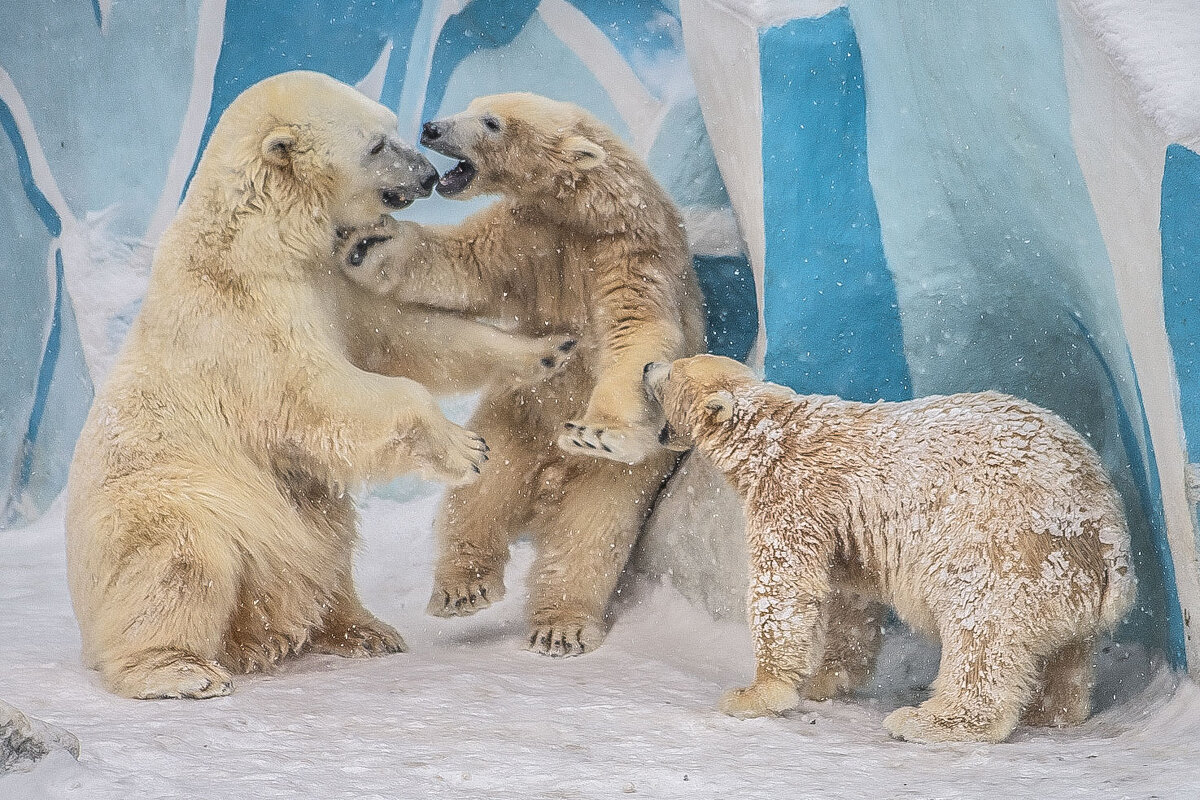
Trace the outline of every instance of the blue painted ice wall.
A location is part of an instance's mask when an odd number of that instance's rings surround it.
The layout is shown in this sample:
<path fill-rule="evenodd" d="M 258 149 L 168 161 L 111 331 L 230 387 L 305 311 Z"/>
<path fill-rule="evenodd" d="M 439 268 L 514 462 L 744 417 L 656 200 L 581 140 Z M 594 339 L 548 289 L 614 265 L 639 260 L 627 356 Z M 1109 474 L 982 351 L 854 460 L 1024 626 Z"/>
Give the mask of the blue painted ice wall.
<path fill-rule="evenodd" d="M 0 294 L 0 321 L 6 329 L 6 345 L 0 352 L 0 497 L 6 526 L 37 517 L 61 491 L 75 438 L 91 401 L 93 384 L 101 381 L 139 304 L 153 243 L 181 197 L 203 141 L 228 103 L 246 86 L 271 74 L 297 68 L 320 70 L 366 90 L 399 113 L 402 135 L 415 139 L 422 118 L 459 110 L 478 93 L 527 89 L 587 106 L 636 146 L 691 220 L 725 221 L 733 237 L 696 251 L 697 270 L 709 296 L 710 342 L 720 352 L 744 357 L 758 328 L 753 288 L 685 63 L 675 2 L 609 0 L 479 1 L 465 3 L 446 19 L 440 16 L 441 3 L 416 0 L 123 0 L 117 3 L 41 0 L 35 3 L 0 3 L 0 265 L 7 290 Z M 409 209 L 414 219 L 452 221 L 479 205 L 434 199 Z"/>
<path fill-rule="evenodd" d="M 1183 661 L 1183 636 L 1155 464 L 1105 248 L 1072 145 L 1057 12 L 1054 0 L 1027 0 L 1017 15 L 1009 5 L 937 0 L 851 0 L 847 7 L 758 31 L 763 106 L 766 374 L 799 390 L 870 399 L 989 389 L 1013 393 L 1061 413 L 1094 444 L 1117 483 L 1129 512 L 1142 596 L 1126 632 L 1166 651 L 1178 665 Z"/>
<path fill-rule="evenodd" d="M 1166 151 L 1161 203 L 1161 228 L 1163 263 L 1163 294 L 1166 325 L 1174 356 L 1189 462 L 1200 463 L 1200 155 L 1181 145 L 1170 145 Z"/>
<path fill-rule="evenodd" d="M 764 203 L 766 226 L 764 317 L 767 332 L 766 377 L 807 393 L 830 394 L 861 401 L 910 399 L 912 395 L 895 286 L 884 255 L 874 194 L 868 177 L 866 103 L 861 56 L 848 10 L 843 7 L 817 19 L 800 19 L 759 33 L 763 109 L 762 128 Z"/>

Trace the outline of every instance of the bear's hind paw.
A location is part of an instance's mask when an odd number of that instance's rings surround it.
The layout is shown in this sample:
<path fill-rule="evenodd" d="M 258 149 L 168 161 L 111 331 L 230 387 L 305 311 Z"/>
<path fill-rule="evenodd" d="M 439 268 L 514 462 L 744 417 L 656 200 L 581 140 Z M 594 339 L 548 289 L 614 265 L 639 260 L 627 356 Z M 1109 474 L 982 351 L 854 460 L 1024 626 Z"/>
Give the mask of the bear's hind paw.
<path fill-rule="evenodd" d="M 605 632 L 599 625 L 592 623 L 572 623 L 568 624 L 551 624 L 536 626 L 531 630 L 524 649 L 542 655 L 553 657 L 568 657 L 582 655 L 599 647 L 605 637 Z"/>
<path fill-rule="evenodd" d="M 884 718 L 883 726 L 895 738 L 918 743 L 978 742 L 998 743 L 1006 739 L 1014 726 L 1001 724 L 983 725 L 969 724 L 963 720 L 932 711 L 924 706 L 918 707 L 900 707 Z"/>
<path fill-rule="evenodd" d="M 135 699 L 202 699 L 230 695 L 233 690 L 232 678 L 229 672 L 219 664 L 186 652 L 171 650 L 147 655 L 145 660 L 135 659 L 111 680 L 111 688 L 116 694 Z"/>

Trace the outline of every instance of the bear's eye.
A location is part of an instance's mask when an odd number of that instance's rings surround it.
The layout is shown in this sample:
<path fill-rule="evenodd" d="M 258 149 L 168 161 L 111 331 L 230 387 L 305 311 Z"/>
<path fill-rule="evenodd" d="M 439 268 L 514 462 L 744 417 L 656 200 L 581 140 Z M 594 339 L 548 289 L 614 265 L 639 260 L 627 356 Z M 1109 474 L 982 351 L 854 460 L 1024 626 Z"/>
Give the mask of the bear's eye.
<path fill-rule="evenodd" d="M 501 125 L 498 119 L 490 115 L 483 118 L 483 124 L 490 132 L 499 132 Z"/>
<path fill-rule="evenodd" d="M 386 138 L 380 138 L 372 147 L 370 151 L 370 155 L 377 155 L 382 152 L 386 144 Z"/>

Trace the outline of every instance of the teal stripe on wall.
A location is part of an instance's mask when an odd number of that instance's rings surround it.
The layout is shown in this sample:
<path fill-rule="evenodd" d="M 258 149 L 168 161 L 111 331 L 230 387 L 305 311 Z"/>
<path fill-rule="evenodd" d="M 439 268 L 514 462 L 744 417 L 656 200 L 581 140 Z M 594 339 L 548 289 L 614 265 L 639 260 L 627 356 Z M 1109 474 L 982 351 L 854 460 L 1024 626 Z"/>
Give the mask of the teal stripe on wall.
<path fill-rule="evenodd" d="M 1161 195 L 1161 223 L 1164 309 L 1166 325 L 1175 363 L 1188 455 L 1190 462 L 1200 462 L 1200 155 L 1181 145 L 1174 144 L 1167 147 Z"/>
<path fill-rule="evenodd" d="M 760 32 L 763 126 L 764 211 L 766 227 L 765 292 L 764 320 L 767 334 L 765 368 L 768 379 L 808 393 L 829 393 L 860 401 L 909 399 L 912 395 L 894 283 L 883 253 L 879 220 L 867 170 L 866 105 L 861 56 L 848 11 L 843 6 L 820 18 L 800 19 Z"/>

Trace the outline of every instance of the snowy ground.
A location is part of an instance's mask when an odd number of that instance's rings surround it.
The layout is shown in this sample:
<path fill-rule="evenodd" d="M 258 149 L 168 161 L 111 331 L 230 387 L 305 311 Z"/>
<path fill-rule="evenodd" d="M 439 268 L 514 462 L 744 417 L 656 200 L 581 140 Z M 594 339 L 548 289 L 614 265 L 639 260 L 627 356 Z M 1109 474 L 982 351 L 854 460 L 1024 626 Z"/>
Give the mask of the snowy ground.
<path fill-rule="evenodd" d="M 1131 702 L 1127 687 L 1144 683 L 1145 661 L 1132 649 L 1109 651 L 1100 701 L 1121 700 L 1078 729 L 1062 731 L 1019 729 L 1011 742 L 996 746 L 920 746 L 888 740 L 880 720 L 928 680 L 931 652 L 899 636 L 885 650 L 873 699 L 813 704 L 779 719 L 740 721 L 720 715 L 713 706 L 722 689 L 747 682 L 753 668 L 748 634 L 741 625 L 714 621 L 668 588 L 636 582 L 625 589 L 613 631 L 603 649 L 579 659 L 551 660 L 521 651 L 520 577 L 529 555 L 520 549 L 509 574 L 510 598 L 470 620 L 437 620 L 423 616 L 430 571 L 430 523 L 435 497 L 402 503 L 372 498 L 364 509 L 364 546 L 359 563 L 359 586 L 368 607 L 403 631 L 411 652 L 368 662 L 313 655 L 294 661 L 274 676 L 241 677 L 231 697 L 202 701 L 128 701 L 105 694 L 79 662 L 79 642 L 66 591 L 61 506 L 32 528 L 0 534 L 0 698 L 77 734 L 84 749 L 79 763 L 60 753 L 30 772 L 0 777 L 0 798 L 211 798 L 218 800 L 285 798 L 610 798 L 627 795 L 654 798 L 1200 798 L 1200 687 L 1160 671 Z"/>

